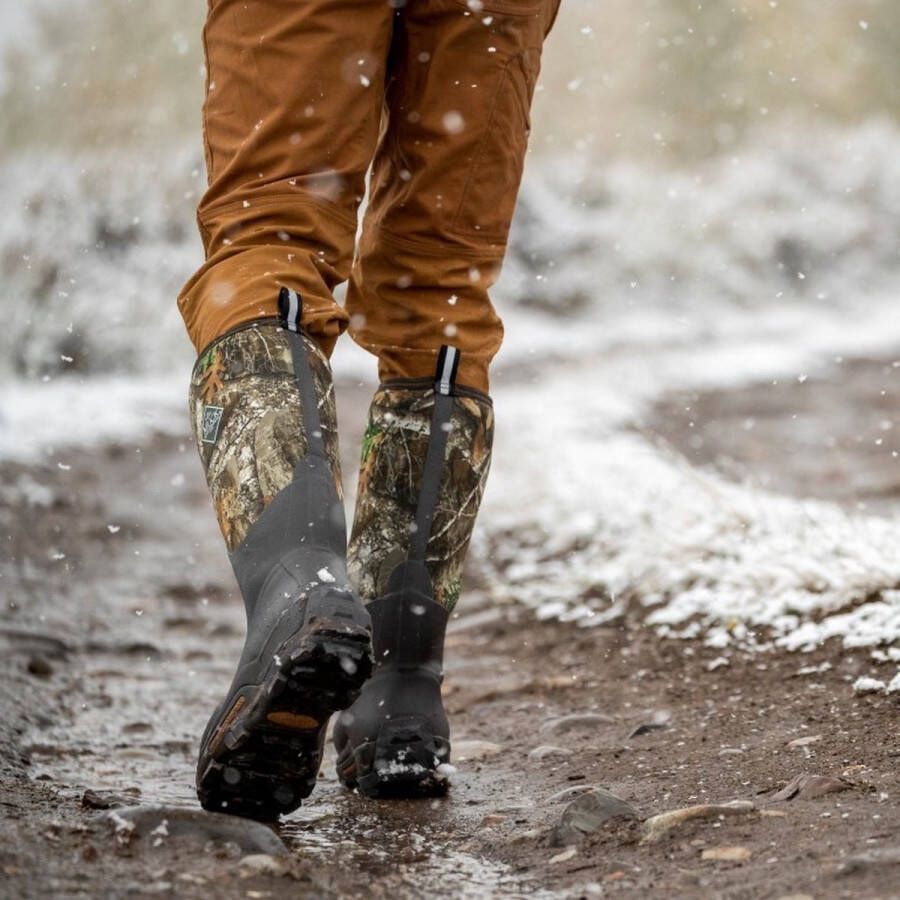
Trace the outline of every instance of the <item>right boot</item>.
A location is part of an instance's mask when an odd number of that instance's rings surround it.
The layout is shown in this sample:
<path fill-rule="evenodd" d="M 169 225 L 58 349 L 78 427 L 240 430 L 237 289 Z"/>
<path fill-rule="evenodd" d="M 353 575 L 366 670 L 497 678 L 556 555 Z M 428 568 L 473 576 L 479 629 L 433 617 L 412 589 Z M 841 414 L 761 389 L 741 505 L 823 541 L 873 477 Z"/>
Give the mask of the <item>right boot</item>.
<path fill-rule="evenodd" d="M 320 766 L 327 723 L 332 713 L 352 705 L 371 670 L 371 618 L 349 585 L 346 564 L 346 526 L 341 494 L 335 408 L 329 363 L 316 344 L 299 330 L 300 297 L 284 288 L 279 299 L 282 319 L 257 322 L 222 336 L 201 354 L 191 380 L 191 404 L 194 429 L 220 525 L 246 609 L 248 633 L 229 691 L 210 719 L 202 738 L 197 773 L 197 793 L 204 809 L 270 820 L 294 810 L 312 792 Z"/>
<path fill-rule="evenodd" d="M 451 748 L 450 730 L 441 695 L 444 636 L 449 616 L 459 596 L 461 571 L 489 469 L 494 414 L 489 396 L 454 383 L 459 351 L 447 346 L 440 352 L 435 380 L 398 381 L 382 385 L 373 401 L 364 443 L 355 521 L 350 543 L 350 575 L 372 615 L 375 671 L 356 702 L 338 717 L 334 730 L 338 774 L 344 785 L 371 797 L 416 797 L 441 795 L 447 790 Z"/>
<path fill-rule="evenodd" d="M 355 704 L 339 716 L 334 731 L 338 774 L 344 785 L 372 798 L 409 798 L 444 795 L 448 787 L 447 770 L 451 752 L 449 723 L 442 703 L 443 647 L 449 611 L 434 600 L 431 579 L 423 562 L 407 559 L 394 569 L 385 595 L 367 605 L 373 621 L 375 670 Z"/>

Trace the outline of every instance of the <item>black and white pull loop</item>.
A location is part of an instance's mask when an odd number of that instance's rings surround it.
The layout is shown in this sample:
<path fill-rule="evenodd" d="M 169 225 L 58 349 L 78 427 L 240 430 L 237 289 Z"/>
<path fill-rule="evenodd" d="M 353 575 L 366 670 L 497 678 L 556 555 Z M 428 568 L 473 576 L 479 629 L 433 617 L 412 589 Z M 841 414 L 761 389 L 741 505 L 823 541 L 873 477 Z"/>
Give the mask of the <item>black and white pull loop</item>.
<path fill-rule="evenodd" d="M 439 352 L 436 373 L 435 389 L 437 393 L 446 396 L 450 395 L 455 382 L 460 358 L 460 354 L 457 348 L 443 344 Z"/>
<path fill-rule="evenodd" d="M 426 562 L 427 546 L 431 533 L 440 493 L 441 484 L 446 465 L 446 454 L 454 405 L 452 394 L 461 355 L 456 347 L 441 346 L 435 376 L 435 399 L 431 422 L 429 439 L 420 487 L 416 513 L 415 527 L 411 534 L 408 559 Z"/>
<path fill-rule="evenodd" d="M 285 328 L 295 333 L 299 333 L 302 320 L 302 299 L 297 291 L 284 287 L 280 288 L 278 304 L 279 313 Z"/>
<path fill-rule="evenodd" d="M 326 458 L 315 380 L 310 367 L 307 348 L 301 333 L 302 309 L 302 299 L 297 291 L 282 287 L 279 292 L 278 307 L 282 325 L 290 333 L 288 337 L 291 350 L 295 378 L 300 397 L 304 426 L 307 438 L 307 455 L 299 459 L 295 473 L 295 478 L 312 463 L 320 462 L 328 465 Z"/>

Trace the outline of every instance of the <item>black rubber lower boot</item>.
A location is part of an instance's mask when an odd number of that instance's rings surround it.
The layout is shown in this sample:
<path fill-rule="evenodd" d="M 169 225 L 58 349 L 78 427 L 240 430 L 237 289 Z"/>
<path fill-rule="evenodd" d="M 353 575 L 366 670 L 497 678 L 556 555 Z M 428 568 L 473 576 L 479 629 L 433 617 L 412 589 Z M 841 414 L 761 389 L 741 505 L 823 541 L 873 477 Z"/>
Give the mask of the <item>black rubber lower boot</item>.
<path fill-rule="evenodd" d="M 370 615 L 350 588 L 346 565 L 346 526 L 340 494 L 336 426 L 329 368 L 313 343 L 298 331 L 299 298 L 292 294 L 291 314 L 281 328 L 266 324 L 226 335 L 201 357 L 192 383 L 198 444 L 247 614 L 247 637 L 230 689 L 210 720 L 202 739 L 197 772 L 197 792 L 204 809 L 270 820 L 294 810 L 316 785 L 329 716 L 353 703 L 372 668 Z"/>
<path fill-rule="evenodd" d="M 263 621 L 270 617 L 263 611 L 248 624 L 248 634 L 265 634 L 264 642 L 249 639 L 228 695 L 211 718 L 203 738 L 197 772 L 198 795 L 204 809 L 269 820 L 294 810 L 314 789 L 320 763 L 327 724 L 331 714 L 352 704 L 371 669 L 368 616 L 353 596 L 319 585 L 298 602 L 278 602 L 274 623 Z M 282 585 L 276 585 L 269 596 L 278 597 Z"/>
<path fill-rule="evenodd" d="M 387 595 L 367 605 L 372 617 L 375 669 L 357 701 L 338 717 L 334 732 L 338 774 L 343 784 L 373 798 L 438 796 L 446 793 L 448 782 L 444 767 L 450 760 L 449 726 L 441 698 L 443 643 L 449 612 L 434 600 L 430 578 L 422 562 L 406 561 L 397 567 L 391 577 Z"/>

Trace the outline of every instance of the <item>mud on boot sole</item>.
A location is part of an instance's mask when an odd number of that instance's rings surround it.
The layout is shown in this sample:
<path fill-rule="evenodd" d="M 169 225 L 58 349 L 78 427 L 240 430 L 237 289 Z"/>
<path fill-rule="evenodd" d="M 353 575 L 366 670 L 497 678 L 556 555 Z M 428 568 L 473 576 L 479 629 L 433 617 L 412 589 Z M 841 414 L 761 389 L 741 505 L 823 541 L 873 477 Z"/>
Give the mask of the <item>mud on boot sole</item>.
<path fill-rule="evenodd" d="M 352 749 L 347 749 L 338 757 L 337 768 L 339 778 L 345 786 L 373 798 L 407 799 L 444 796 L 449 788 L 449 773 L 441 769 L 450 760 L 450 743 L 446 738 L 435 736 L 424 723 L 414 720 L 407 722 L 393 722 L 383 725 L 376 740 L 365 742 Z"/>
<path fill-rule="evenodd" d="M 330 715 L 353 704 L 372 669 L 370 635 L 364 628 L 322 628 L 310 634 L 295 635 L 277 650 L 262 682 L 239 692 L 211 737 L 197 779 L 198 796 L 204 809 L 271 821 L 296 809 L 314 788 L 321 761 L 325 732 Z"/>

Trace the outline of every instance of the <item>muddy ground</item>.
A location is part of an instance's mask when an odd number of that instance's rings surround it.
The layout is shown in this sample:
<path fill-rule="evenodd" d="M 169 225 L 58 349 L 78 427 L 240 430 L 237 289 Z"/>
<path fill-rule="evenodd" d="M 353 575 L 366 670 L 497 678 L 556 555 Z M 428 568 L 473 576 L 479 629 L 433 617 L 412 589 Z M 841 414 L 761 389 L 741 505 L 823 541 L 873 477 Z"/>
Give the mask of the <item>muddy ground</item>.
<path fill-rule="evenodd" d="M 863 898 L 900 897 L 900 719 L 896 697 L 854 695 L 849 685 L 872 668 L 866 651 L 846 652 L 833 643 L 811 654 L 745 656 L 657 638 L 634 611 L 618 622 L 590 630 L 536 620 L 526 608 L 485 608 L 476 586 L 463 601 L 448 640 L 446 699 L 453 720 L 456 774 L 449 798 L 415 803 L 370 801 L 345 792 L 336 781 L 329 752 L 314 796 L 278 828 L 278 840 L 263 826 L 194 813 L 193 770 L 198 735 L 231 675 L 243 633 L 242 611 L 213 519 L 193 446 L 185 440 L 159 437 L 149 444 L 51 453 L 45 465 L 0 465 L 0 534 L 3 539 L 0 640 L 0 895 L 7 897 L 325 897 L 329 896 Z M 644 427 L 700 464 L 716 464 L 781 490 L 894 509 L 899 479 L 884 453 L 852 452 L 860 427 L 833 412 L 839 402 L 884 432 L 880 381 L 861 363 L 805 384 L 668 398 Z M 734 801 L 751 802 L 650 834 L 642 820 L 681 807 Z M 631 804 L 635 818 L 580 814 L 579 797 L 601 786 Z M 364 398 L 351 389 L 342 396 L 345 424 L 360 420 Z M 825 776 L 791 799 L 779 799 L 779 791 L 801 774 Z M 817 448 L 814 465 L 796 462 L 809 445 Z"/>

